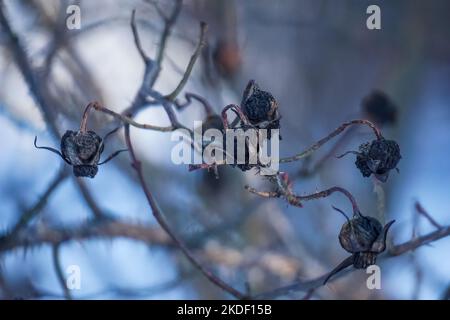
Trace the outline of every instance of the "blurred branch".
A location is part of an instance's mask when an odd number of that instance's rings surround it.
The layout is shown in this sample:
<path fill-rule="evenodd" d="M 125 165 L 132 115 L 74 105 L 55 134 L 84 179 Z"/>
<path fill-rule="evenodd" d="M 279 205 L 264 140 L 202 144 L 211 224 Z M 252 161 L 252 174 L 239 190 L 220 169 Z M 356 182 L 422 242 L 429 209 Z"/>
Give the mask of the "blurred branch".
<path fill-rule="evenodd" d="M 207 28 L 207 24 L 204 22 L 200 22 L 200 39 L 195 50 L 193 55 L 191 57 L 185 72 L 181 80 L 177 86 L 172 93 L 168 94 L 165 98 L 170 101 L 174 101 L 175 99 L 182 90 L 187 82 L 187 81 L 190 76 L 196 61 L 200 54 L 202 49 L 206 43 L 205 39 Z"/>
<path fill-rule="evenodd" d="M 60 244 L 54 244 L 52 247 L 52 258 L 56 274 L 59 282 L 61 286 L 64 293 L 64 297 L 68 300 L 72 300 L 72 297 L 70 292 L 68 288 L 67 287 L 60 261 Z"/>
<path fill-rule="evenodd" d="M 0 243 L 0 252 L 3 252 L 23 248 L 33 247 L 48 244 L 55 245 L 74 240 L 78 241 L 98 238 L 127 238 L 145 242 L 150 245 L 157 245 L 167 247 L 173 246 L 172 242 L 165 232 L 158 227 L 146 226 L 124 222 L 111 220 L 103 220 L 100 222 L 94 222 L 90 221 L 84 224 L 69 229 L 63 228 L 52 228 L 45 225 L 36 225 L 20 231 L 15 235 Z"/>
<path fill-rule="evenodd" d="M 422 236 L 417 237 L 413 239 L 402 244 L 396 245 L 389 249 L 389 256 L 398 256 L 410 251 L 414 250 L 420 247 L 448 236 L 450 235 L 450 226 L 445 226 L 447 227 L 442 227 L 435 231 Z"/>
<path fill-rule="evenodd" d="M 443 227 L 427 212 L 419 202 L 416 202 L 415 204 L 415 208 L 418 213 L 423 216 L 437 229 L 441 229 Z"/>
<path fill-rule="evenodd" d="M 85 182 L 82 178 L 76 177 L 74 176 L 73 178 L 78 187 L 79 190 L 82 196 L 96 219 L 100 219 L 105 217 L 105 215 L 96 202 L 88 188 Z"/>
<path fill-rule="evenodd" d="M 49 97 L 42 88 L 42 84 L 36 73 L 32 67 L 29 61 L 25 51 L 17 35 L 13 31 L 9 23 L 5 13 L 5 8 L 4 1 L 0 0 L 0 23 L 10 43 L 9 47 L 12 51 L 16 60 L 16 62 L 36 102 L 40 107 L 43 113 L 44 118 L 52 133 L 59 140 L 59 134 L 55 124 L 52 108 L 50 108 Z"/>
<path fill-rule="evenodd" d="M 178 248 L 182 251 L 188 260 L 207 278 L 213 283 L 235 297 L 241 299 L 246 297 L 245 295 L 227 284 L 204 267 L 201 262 L 199 262 L 184 243 L 175 234 L 167 223 L 157 203 L 145 181 L 142 169 L 141 163 L 138 159 L 134 150 L 134 148 L 131 142 L 130 131 L 129 125 L 125 125 L 125 136 L 126 142 L 129 152 L 131 158 L 132 166 L 135 170 L 138 176 L 139 181 L 150 206 L 154 217 L 158 222 L 162 229 L 164 229 Z"/>
<path fill-rule="evenodd" d="M 164 20 L 164 27 L 163 31 L 161 35 L 158 52 L 156 57 L 155 62 L 157 66 L 157 71 L 154 78 L 150 84 L 152 88 L 158 78 L 162 67 L 162 62 L 164 57 L 164 53 L 166 48 L 168 39 L 172 31 L 173 26 L 174 26 L 181 11 L 182 5 L 182 0 L 175 0 L 174 6 L 169 16 L 166 17 L 159 6 L 156 2 L 152 2 L 158 13 Z"/>
<path fill-rule="evenodd" d="M 24 227 L 44 208 L 48 201 L 50 197 L 68 176 L 69 171 L 63 167 L 51 182 L 45 191 L 36 203 L 31 207 L 24 212 L 23 213 L 16 224 L 13 228 L 9 236 L 13 236 Z"/>
<path fill-rule="evenodd" d="M 214 109 L 208 101 L 203 97 L 197 94 L 186 92 L 185 95 L 186 101 L 183 103 L 181 103 L 177 100 L 175 100 L 175 106 L 179 112 L 185 109 L 192 104 L 192 100 L 196 100 L 201 103 L 204 109 L 207 116 L 211 116 L 215 114 Z"/>

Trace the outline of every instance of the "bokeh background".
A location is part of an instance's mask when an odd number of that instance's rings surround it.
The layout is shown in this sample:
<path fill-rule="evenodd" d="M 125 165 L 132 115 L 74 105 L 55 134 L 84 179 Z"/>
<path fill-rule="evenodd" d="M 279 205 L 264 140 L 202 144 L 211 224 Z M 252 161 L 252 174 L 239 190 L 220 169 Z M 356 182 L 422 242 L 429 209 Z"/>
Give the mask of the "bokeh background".
<path fill-rule="evenodd" d="M 185 89 L 205 97 L 218 113 L 228 103 L 239 103 L 247 81 L 253 79 L 277 98 L 281 115 L 281 156 L 290 156 L 304 149 L 346 120 L 369 117 L 361 101 L 375 89 L 385 92 L 398 112 L 395 121 L 379 123 L 386 138 L 397 140 L 401 147 L 400 173 L 393 172 L 385 184 L 361 176 L 352 157 L 340 159 L 328 157 L 317 170 L 309 170 L 330 151 L 332 155 L 355 149 L 373 136 L 367 128 L 354 129 L 330 143 L 307 160 L 281 166 L 295 179 L 294 190 L 301 195 L 337 185 L 352 191 L 364 213 L 384 220 L 397 219 L 388 238 L 396 244 L 435 230 L 413 207 L 417 200 L 442 225 L 450 225 L 450 2 L 445 0 L 420 1 L 416 0 L 375 1 L 355 0 L 287 0 L 281 1 L 185 0 L 168 41 L 161 74 L 154 88 L 166 94 L 176 86 L 194 49 L 201 19 L 209 24 L 208 42 Z M 33 217 L 21 231 L 25 235 L 39 234 L 39 230 L 70 230 L 95 223 L 95 212 L 126 223 L 159 230 L 125 153 L 101 168 L 96 178 L 78 181 L 70 174 L 57 179 L 66 166 L 58 156 L 32 147 L 35 134 L 41 145 L 59 146 L 49 127 L 55 125 L 61 135 L 65 130 L 77 128 L 86 103 L 97 99 L 118 113 L 130 105 L 140 85 L 144 67 L 135 46 L 130 27 L 130 15 L 134 8 L 144 49 L 154 57 L 164 25 L 157 8 L 169 16 L 176 2 L 167 0 L 151 1 L 80 1 L 6 0 L 3 7 L 33 66 L 43 76 L 40 84 L 52 98 L 52 125 L 48 123 L 21 74 L 14 51 L 4 29 L 0 29 L 0 233 L 10 232 L 23 214 L 33 210 Z M 173 143 L 169 134 L 132 129 L 132 137 L 145 169 L 146 178 L 171 226 L 208 268 L 239 289 L 258 294 L 293 282 L 311 280 L 328 272 L 348 255 L 340 246 L 337 237 L 344 218 L 331 209 L 331 204 L 350 212 L 348 201 L 339 195 L 308 203 L 302 209 L 290 207 L 280 199 L 263 200 L 244 191 L 246 183 L 263 190 L 270 185 L 253 171 L 244 173 L 232 168 L 221 168 L 219 181 L 208 172 L 189 172 L 186 166 L 175 165 L 169 160 Z M 130 239 L 101 236 L 87 239 L 71 239 L 58 246 L 59 268 L 65 278 L 68 265 L 79 265 L 81 272 L 81 289 L 69 292 L 72 298 L 101 299 L 133 298 L 164 299 L 229 298 L 227 294 L 212 285 L 173 247 Z M 450 275 L 450 237 L 398 257 L 382 260 L 382 290 L 367 290 L 365 272 L 354 271 L 312 292 L 310 299 L 449 299 Z M 12 245 L 0 252 L 0 297 L 5 299 L 68 298 L 58 278 L 53 245 L 30 242 L 26 248 Z M 154 106 L 140 112 L 137 121 L 167 126 L 168 121 L 162 107 Z M 366 8 L 372 4 L 380 5 L 382 30 L 366 29 Z M 66 8 L 73 3 L 81 7 L 81 30 L 66 29 Z M 204 118 L 200 104 L 194 104 L 178 115 L 187 127 Z M 98 114 L 90 120 L 89 127 L 102 134 L 115 126 L 112 118 Z M 125 146 L 121 132 L 107 145 L 108 152 Z M 57 183 L 40 208 L 34 208 L 55 178 Z M 307 293 L 300 291 L 280 298 L 300 299 Z"/>

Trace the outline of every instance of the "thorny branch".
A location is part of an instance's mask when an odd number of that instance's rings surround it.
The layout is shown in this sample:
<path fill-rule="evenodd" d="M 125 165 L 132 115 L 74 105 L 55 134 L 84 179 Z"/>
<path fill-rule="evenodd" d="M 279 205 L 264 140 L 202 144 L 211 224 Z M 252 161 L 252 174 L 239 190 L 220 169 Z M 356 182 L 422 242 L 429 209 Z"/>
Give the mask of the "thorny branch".
<path fill-rule="evenodd" d="M 43 245 L 56 245 L 75 240 L 80 241 L 98 238 L 102 239 L 121 238 L 126 238 L 133 239 L 157 246 L 172 247 L 172 242 L 165 232 L 158 227 L 140 225 L 120 221 L 108 220 L 103 220 L 99 222 L 94 222 L 90 221 L 86 223 L 69 229 L 52 227 L 45 225 L 37 225 L 18 232 L 12 237 L 5 239 L 0 242 L 0 252 L 4 252 L 21 248 L 25 249 Z"/>
<path fill-rule="evenodd" d="M 64 293 L 64 297 L 68 300 L 72 300 L 72 296 L 70 291 L 67 286 L 66 283 L 63 271 L 61 265 L 60 260 L 60 256 L 61 248 L 60 244 L 54 244 L 52 247 L 52 257 L 55 270 L 58 280 Z"/>

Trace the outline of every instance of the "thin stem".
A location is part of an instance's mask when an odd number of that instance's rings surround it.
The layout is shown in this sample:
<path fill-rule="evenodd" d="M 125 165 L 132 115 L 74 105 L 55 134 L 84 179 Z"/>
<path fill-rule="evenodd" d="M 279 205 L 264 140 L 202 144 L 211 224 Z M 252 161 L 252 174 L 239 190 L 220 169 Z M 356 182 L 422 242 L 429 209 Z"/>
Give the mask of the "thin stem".
<path fill-rule="evenodd" d="M 320 198 L 324 198 L 327 197 L 336 192 L 341 193 L 348 198 L 352 205 L 353 215 L 356 216 L 361 214 L 359 208 L 355 199 L 351 193 L 345 189 L 344 188 L 335 186 L 335 187 L 330 188 L 322 191 L 313 193 L 308 195 L 301 196 L 297 195 L 295 196 L 298 200 L 303 201 L 315 200 Z"/>
<path fill-rule="evenodd" d="M 8 236 L 12 237 L 24 227 L 44 208 L 51 196 L 68 176 L 68 171 L 65 167 L 59 171 L 59 172 L 51 182 L 45 191 L 36 203 L 24 212 L 23 213 L 18 221 Z"/>
<path fill-rule="evenodd" d="M 382 135 L 379 129 L 371 122 L 367 120 L 361 120 L 357 119 L 359 120 L 354 120 L 344 123 L 329 134 L 325 137 L 318 141 L 308 148 L 300 153 L 294 156 L 280 159 L 280 163 L 284 163 L 296 161 L 309 156 L 310 155 L 330 140 L 341 133 L 347 128 L 353 125 L 366 125 L 370 127 L 373 131 L 375 135 L 378 140 L 382 139 Z"/>
<path fill-rule="evenodd" d="M 82 118 L 80 126 L 80 132 L 83 132 L 81 133 L 87 132 L 87 122 L 89 117 L 90 111 L 95 105 L 96 104 L 98 104 L 98 102 L 90 102 L 85 108 Z"/>
<path fill-rule="evenodd" d="M 102 112 L 112 116 L 129 125 L 142 129 L 158 131 L 165 132 L 169 132 L 173 131 L 178 128 L 172 126 L 168 126 L 164 127 L 146 124 L 142 124 L 138 123 L 135 121 L 130 117 L 126 116 L 127 115 L 117 113 L 103 106 L 96 102 L 91 105 L 95 108 L 94 109 L 100 112 Z"/>
<path fill-rule="evenodd" d="M 142 59 L 146 64 L 150 59 L 145 53 L 142 46 L 137 28 L 136 23 L 135 17 L 136 13 L 136 9 L 132 11 L 131 22 L 131 27 L 135 42 L 136 47 Z"/>
<path fill-rule="evenodd" d="M 242 111 L 240 107 L 234 104 L 230 104 L 225 107 L 224 108 L 221 113 L 223 125 L 225 130 L 227 130 L 230 126 L 228 122 L 227 112 L 228 110 L 232 110 L 245 125 L 250 125 L 250 123 L 248 119 L 244 113 Z"/>
<path fill-rule="evenodd" d="M 195 50 L 191 57 L 185 72 L 181 80 L 178 85 L 172 93 L 168 94 L 165 98 L 170 101 L 174 101 L 175 99 L 182 90 L 187 82 L 190 76 L 196 61 L 200 54 L 202 49 L 206 43 L 206 38 L 207 24 L 204 22 L 200 22 L 200 36 L 199 41 Z"/>
<path fill-rule="evenodd" d="M 94 198 L 87 186 L 84 180 L 81 178 L 73 176 L 74 181 L 77 185 L 80 192 L 91 211 L 95 219 L 100 220 L 102 220 L 105 216 L 102 210 L 97 203 Z"/>
<path fill-rule="evenodd" d="M 199 95 L 194 93 L 189 93 L 189 92 L 185 94 L 186 102 L 184 103 L 180 103 L 177 101 L 174 103 L 178 111 L 182 111 L 192 103 L 192 100 L 196 100 L 200 102 L 202 105 L 204 109 L 207 116 L 210 116 L 215 114 L 213 107 L 211 105 L 206 99 Z"/>

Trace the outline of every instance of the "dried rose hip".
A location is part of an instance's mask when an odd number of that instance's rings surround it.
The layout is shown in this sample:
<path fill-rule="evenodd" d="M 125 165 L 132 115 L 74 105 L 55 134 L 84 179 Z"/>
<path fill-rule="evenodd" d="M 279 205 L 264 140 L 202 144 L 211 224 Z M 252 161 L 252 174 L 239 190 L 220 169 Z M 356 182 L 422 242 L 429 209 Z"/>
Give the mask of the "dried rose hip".
<path fill-rule="evenodd" d="M 261 90 L 257 84 L 252 79 L 246 87 L 241 104 L 242 111 L 248 119 L 250 123 L 260 129 L 267 129 L 269 130 L 267 135 L 270 140 L 270 129 L 280 129 L 280 117 L 278 111 L 278 105 L 272 94 L 266 91 Z"/>
<path fill-rule="evenodd" d="M 364 177 L 369 177 L 372 173 L 381 181 L 385 182 L 387 180 L 390 170 L 395 169 L 401 158 L 400 149 L 399 145 L 395 141 L 382 138 L 363 144 L 359 148 L 359 152 L 356 153 L 357 155 L 355 163 L 358 168 Z"/>

